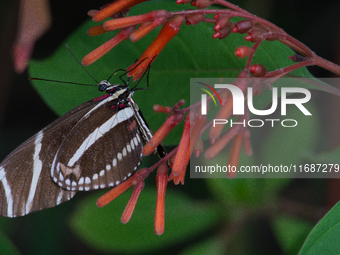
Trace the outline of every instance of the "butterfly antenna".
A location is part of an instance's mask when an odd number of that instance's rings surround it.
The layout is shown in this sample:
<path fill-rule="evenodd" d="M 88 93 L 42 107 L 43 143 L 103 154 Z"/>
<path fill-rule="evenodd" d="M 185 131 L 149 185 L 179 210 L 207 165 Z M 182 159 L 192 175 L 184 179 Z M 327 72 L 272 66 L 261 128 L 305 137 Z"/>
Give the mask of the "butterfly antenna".
<path fill-rule="evenodd" d="M 131 71 L 138 67 L 142 62 L 148 58 L 149 57 L 147 57 L 143 59 L 140 63 L 130 70 L 128 71 L 125 69 L 119 69 L 112 73 L 108 79 L 106 80 L 109 81 L 112 77 L 112 76 L 116 74 L 119 71 L 124 71 L 124 73 L 123 74 L 119 76 L 119 79 L 125 84 L 123 85 L 127 87 L 129 84 L 129 76 L 126 82 L 122 77 L 124 76 Z M 137 60 L 136 61 L 137 63 Z"/>
<path fill-rule="evenodd" d="M 126 70 L 124 69 L 117 69 L 116 71 L 111 74 L 107 80 L 108 82 L 112 77 L 112 76 L 116 74 L 117 72 L 122 71 L 126 72 Z M 120 77 L 122 76 L 118 77 L 123 81 L 124 85 L 127 86 L 126 82 L 122 79 Z"/>
<path fill-rule="evenodd" d="M 62 81 L 54 80 L 39 78 L 27 78 L 30 80 L 37 80 L 46 81 L 59 83 L 68 84 L 80 85 L 85 86 L 96 86 L 97 88 L 97 85 L 89 84 L 85 84 L 72 82 L 68 82 Z"/>
<path fill-rule="evenodd" d="M 152 57 L 151 61 L 149 63 L 146 71 L 144 72 L 142 76 L 137 83 L 132 89 L 134 90 L 138 90 L 147 89 L 149 88 L 149 74 L 151 66 L 152 63 L 157 56 L 157 53 L 156 55 Z M 139 84 L 140 82 L 147 73 L 147 87 L 140 88 L 136 88 Z M 141 63 L 147 58 L 143 59 L 140 63 Z"/>
<path fill-rule="evenodd" d="M 72 56 L 80 65 L 91 78 L 98 84 L 98 82 L 87 70 L 82 64 L 75 56 L 72 52 L 67 44 L 66 43 L 66 47 Z"/>

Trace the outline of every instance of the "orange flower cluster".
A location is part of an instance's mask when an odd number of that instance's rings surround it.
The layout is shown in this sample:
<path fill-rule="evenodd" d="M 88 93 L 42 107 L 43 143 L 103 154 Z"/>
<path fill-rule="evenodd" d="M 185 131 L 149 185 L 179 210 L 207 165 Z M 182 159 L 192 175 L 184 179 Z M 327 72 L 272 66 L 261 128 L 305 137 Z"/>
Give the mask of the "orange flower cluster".
<path fill-rule="evenodd" d="M 173 180 L 175 184 L 183 184 L 187 167 L 192 154 L 198 157 L 203 151 L 203 142 L 201 138 L 202 134 L 209 128 L 209 138 L 212 145 L 204 153 L 205 157 L 209 159 L 213 158 L 233 139 L 232 149 L 229 157 L 228 164 L 237 167 L 241 150 L 243 144 L 247 154 L 252 154 L 249 137 L 251 132 L 245 128 L 232 128 L 226 133 L 221 136 L 222 130 L 221 125 L 213 127 L 207 121 L 207 117 L 200 114 L 197 108 L 179 109 L 185 103 L 182 99 L 173 108 L 157 105 L 153 107 L 155 111 L 169 114 L 163 125 L 158 129 L 150 140 L 143 148 L 143 155 L 147 156 L 154 152 L 159 145 L 169 133 L 174 128 L 184 119 L 184 128 L 179 145 L 165 157 L 152 167 L 141 169 L 130 178 L 113 189 L 98 199 L 97 204 L 100 208 L 106 205 L 133 185 L 134 190 L 121 218 L 122 223 L 127 223 L 133 212 L 139 196 L 144 186 L 144 180 L 154 169 L 158 168 L 156 177 L 157 193 L 154 230 L 157 235 L 164 233 L 165 196 L 167 183 Z M 110 17 L 115 18 L 104 22 L 103 25 L 90 28 L 87 33 L 92 36 L 115 30 L 120 30 L 117 35 L 84 57 L 81 63 L 88 65 L 94 62 L 120 43 L 128 38 L 133 42 L 137 41 L 146 35 L 156 27 L 163 25 L 158 35 L 136 62 L 127 69 L 134 80 L 140 79 L 152 62 L 156 58 L 166 45 L 180 30 L 181 25 L 186 21 L 186 25 L 194 25 L 206 19 L 202 13 L 196 13 L 185 15 L 173 15 L 163 9 L 136 16 L 122 17 L 121 13 L 128 10 L 131 6 L 138 4 L 142 0 L 131 0 L 123 1 L 119 0 L 105 6 L 101 11 L 90 11 L 89 15 L 93 17 L 93 21 L 101 21 Z M 233 23 L 229 26 L 229 18 L 225 15 L 215 15 L 216 22 L 214 27 L 215 33 L 212 37 L 222 39 L 229 35 L 233 27 Z M 221 91 L 222 106 L 216 118 L 227 119 L 232 116 L 233 101 L 231 95 L 225 91 Z M 212 4 L 210 0 L 200 0 L 191 2 L 200 6 Z M 236 84 L 244 90 L 248 85 L 240 78 Z M 230 178 L 235 178 L 235 173 L 230 172 L 226 175 Z M 171 172 L 169 176 L 167 162 L 170 162 Z M 176 1 L 184 4 L 189 1 Z"/>
<path fill-rule="evenodd" d="M 154 169 L 158 167 L 156 180 L 157 188 L 157 193 L 154 232 L 159 235 L 164 232 L 164 225 L 165 195 L 168 182 L 173 180 L 176 185 L 180 183 L 184 184 L 186 169 L 189 163 L 190 158 L 193 153 L 197 158 L 203 151 L 203 142 L 201 136 L 210 128 L 208 136 L 212 145 L 205 151 L 204 156 L 208 159 L 214 158 L 229 142 L 233 141 L 227 165 L 237 169 L 241 151 L 243 145 L 245 151 L 248 156 L 252 156 L 252 150 L 250 142 L 250 133 L 249 129 L 245 127 L 235 126 L 231 128 L 223 135 L 221 125 L 213 127 L 211 122 L 207 123 L 207 117 L 200 113 L 199 105 L 197 105 L 180 110 L 180 107 L 184 105 L 184 100 L 180 100 L 173 108 L 157 105 L 153 106 L 155 111 L 169 114 L 162 126 L 158 129 L 150 140 L 143 148 L 142 155 L 147 156 L 154 152 L 167 135 L 184 119 L 185 113 L 184 127 L 181 139 L 179 145 L 165 157 L 153 166 L 149 168 L 144 168 L 135 173 L 132 177 L 110 191 L 97 200 L 97 205 L 100 207 L 106 205 L 125 191 L 132 186 L 134 186 L 134 190 L 123 214 L 121 219 L 123 223 L 128 223 L 137 202 L 140 193 L 144 186 L 144 180 Z M 233 101 L 230 93 L 223 90 L 219 93 L 222 102 L 222 106 L 216 117 L 222 119 L 227 119 L 232 116 L 232 105 Z M 249 86 L 247 76 L 244 72 L 235 80 L 234 84 L 244 91 Z M 238 121 L 249 121 L 249 113 L 239 117 Z M 226 174 L 231 179 L 235 177 L 236 173 L 231 171 Z M 171 172 L 168 178 L 168 167 L 166 163 L 169 159 Z"/>
<path fill-rule="evenodd" d="M 121 218 L 122 223 L 127 223 L 131 217 L 140 194 L 144 186 L 144 180 L 151 172 L 157 168 L 156 182 L 157 186 L 157 193 L 154 230 L 157 235 L 164 233 L 165 196 L 167 183 L 173 180 L 175 184 L 184 184 L 185 173 L 192 153 L 197 157 L 203 153 L 202 134 L 209 129 L 208 134 L 211 146 L 205 150 L 204 156 L 208 159 L 214 158 L 228 143 L 232 142 L 231 151 L 226 165 L 238 167 L 242 144 L 247 155 L 252 155 L 252 149 L 250 143 L 250 131 L 244 127 L 232 127 L 226 133 L 222 134 L 223 125 L 212 126 L 211 122 L 207 122 L 207 117 L 200 114 L 199 103 L 184 109 L 179 109 L 185 104 L 182 99 L 173 108 L 155 105 L 153 110 L 168 114 L 166 121 L 155 133 L 148 143 L 143 148 L 143 155 L 147 156 L 154 152 L 167 135 L 184 119 L 184 128 L 179 145 L 166 156 L 153 166 L 149 168 L 144 168 L 135 173 L 132 177 L 111 190 L 97 200 L 97 205 L 101 207 L 107 204 L 134 185 L 134 190 Z M 103 25 L 93 27 L 88 30 L 88 35 L 93 36 L 115 30 L 120 30 L 117 35 L 84 57 L 81 63 L 88 65 L 94 62 L 120 43 L 129 38 L 133 42 L 138 41 L 157 27 L 162 25 L 160 32 L 154 40 L 135 63 L 128 68 L 128 76 L 133 76 L 134 81 L 140 79 L 152 62 L 156 58 L 166 45 L 180 30 L 181 24 L 193 25 L 206 20 L 203 13 L 190 13 L 185 14 L 171 13 L 164 10 L 159 10 L 140 15 L 123 17 L 122 13 L 126 12 L 131 7 L 146 0 L 117 0 L 105 6 L 100 10 L 93 10 L 88 13 L 96 22 L 111 18 L 103 23 Z M 254 24 L 247 21 L 235 23 L 229 21 L 229 17 L 224 14 L 215 14 L 213 20 L 215 24 L 213 38 L 223 39 L 232 32 L 242 33 L 247 32 Z M 227 119 L 232 116 L 233 104 L 233 99 L 230 93 L 221 90 L 219 94 L 222 106 L 216 117 L 220 119 Z M 261 71 L 261 76 L 266 74 L 258 65 L 241 73 L 234 84 L 244 91 L 249 85 L 247 80 L 251 72 L 254 76 Z M 242 58 L 249 57 L 253 52 L 249 47 L 241 46 L 235 52 L 236 56 Z M 212 0 L 198 0 L 190 3 L 199 8 L 203 8 L 212 4 Z M 239 117 L 238 121 L 248 121 L 249 115 Z M 228 172 L 227 175 L 230 179 L 235 177 L 236 172 Z M 189 0 L 177 0 L 177 3 L 186 4 Z M 171 172 L 168 176 L 168 163 L 170 163 Z"/>
<path fill-rule="evenodd" d="M 234 82 L 245 94 L 248 86 L 252 86 L 254 95 L 261 94 L 269 83 L 264 83 L 260 79 L 251 81 L 248 77 L 257 77 L 277 79 L 301 67 L 315 64 L 340 74 L 340 68 L 318 57 L 306 46 L 273 24 L 250 13 L 224 0 L 176 0 L 177 4 L 190 4 L 199 10 L 184 10 L 180 12 L 169 12 L 165 10 L 158 10 L 135 16 L 123 16 L 130 8 L 147 0 L 117 0 L 106 5 L 100 10 L 92 10 L 87 13 L 97 22 L 110 18 L 101 25 L 90 28 L 87 33 L 91 36 L 95 36 L 115 30 L 120 30 L 114 37 L 84 57 L 81 63 L 88 65 L 94 62 L 120 43 L 129 38 L 132 42 L 136 42 L 148 34 L 157 27 L 162 26 L 158 35 L 136 62 L 128 68 L 128 76 L 133 76 L 134 81 L 140 79 L 153 61 L 160 53 L 166 45 L 179 31 L 184 22 L 188 25 L 195 25 L 201 22 L 213 23 L 214 39 L 224 39 L 232 33 L 246 34 L 244 40 L 254 43 L 252 47 L 240 46 L 234 52 L 237 58 L 248 58 L 243 71 Z M 133 193 L 124 211 L 121 219 L 123 223 L 127 223 L 131 217 L 140 194 L 144 186 L 144 180 L 151 172 L 157 168 L 157 194 L 154 229 L 156 234 L 160 235 L 164 232 L 165 196 L 167 183 L 173 180 L 175 184 L 184 184 L 185 172 L 192 154 L 198 157 L 203 153 L 204 147 L 202 136 L 207 130 L 211 145 L 204 151 L 205 158 L 211 159 L 217 156 L 228 144 L 232 143 L 227 165 L 230 170 L 238 167 L 242 145 L 246 154 L 251 157 L 252 153 L 249 129 L 239 125 L 231 127 L 227 132 L 223 133 L 223 125 L 212 126 L 212 122 L 207 122 L 207 117 L 200 114 L 200 104 L 197 103 L 184 109 L 179 109 L 185 104 L 182 99 L 173 108 L 159 105 L 154 106 L 154 111 L 168 114 L 167 119 L 144 147 L 142 152 L 145 157 L 154 152 L 168 134 L 184 119 L 184 128 L 179 145 L 152 167 L 141 169 L 130 178 L 108 192 L 97 200 L 97 205 L 101 207 L 107 204 L 134 185 Z M 256 63 L 251 63 L 256 50 L 264 40 L 279 40 L 299 53 L 289 58 L 297 63 L 290 66 L 271 71 L 267 71 L 263 65 Z M 221 108 L 215 118 L 220 119 L 227 119 L 232 117 L 233 107 L 233 97 L 229 92 L 221 90 L 219 94 L 221 101 Z M 248 122 L 250 112 L 246 112 L 244 116 L 238 116 L 238 122 Z M 225 7 L 228 9 L 200 9 L 208 7 L 214 3 Z M 239 22 L 229 22 L 232 17 L 242 17 Z M 228 178 L 234 178 L 237 172 L 227 172 Z M 172 172 L 168 175 L 168 163 Z M 214 15 L 212 19 L 205 16 L 210 14 Z"/>
<path fill-rule="evenodd" d="M 156 208 L 155 215 L 155 224 L 154 229 L 156 234 L 160 235 L 163 234 L 165 225 L 164 217 L 165 213 L 165 196 L 167 184 L 171 177 L 168 178 L 168 167 L 166 162 L 172 155 L 182 155 L 176 151 L 182 151 L 186 152 L 189 142 L 188 137 L 180 145 L 183 149 L 176 149 L 169 153 L 168 155 L 155 165 L 149 168 L 144 168 L 135 173 L 132 177 L 114 188 L 105 194 L 97 200 L 97 207 L 103 207 L 116 198 L 132 186 L 134 186 L 134 189 L 129 201 L 122 215 L 121 220 L 123 223 L 127 223 L 131 217 L 140 194 L 144 186 L 144 180 L 154 169 L 158 167 L 156 180 L 157 188 Z M 181 122 L 185 114 L 177 110 L 184 104 L 184 100 L 182 100 L 172 108 L 158 106 L 157 109 L 163 112 L 171 113 L 165 122 L 149 141 L 143 148 L 143 155 L 146 156 L 154 152 L 157 147 L 163 140 L 171 130 Z M 185 165 L 180 166 L 180 170 L 177 166 L 178 172 L 178 180 L 176 184 L 184 181 L 185 170 L 189 161 L 187 157 Z M 190 130 L 190 125 L 188 120 L 185 125 L 185 135 L 182 137 L 187 137 L 188 134 Z M 177 159 L 181 162 L 182 158 Z"/>
<path fill-rule="evenodd" d="M 82 64 L 86 66 L 92 64 L 120 43 L 129 38 L 132 42 L 136 42 L 152 31 L 152 30 L 161 25 L 164 25 L 155 39 L 140 57 L 139 60 L 126 70 L 133 70 L 127 74 L 129 76 L 133 76 L 134 81 L 138 80 L 142 75 L 150 64 L 159 54 L 168 42 L 180 31 L 180 27 L 185 20 L 185 15 L 176 15 L 172 16 L 169 12 L 162 10 L 152 11 L 148 13 L 134 16 L 122 17 L 121 13 L 125 12 L 131 7 L 147 0 L 118 0 L 104 6 L 100 11 L 92 10 L 87 13 L 94 21 L 99 22 L 111 17 L 115 19 L 106 20 L 102 25 L 91 27 L 88 31 L 88 33 L 91 37 L 115 30 L 120 30 L 117 35 L 85 56 L 82 61 Z M 147 61 L 141 62 L 146 59 L 150 59 Z"/>

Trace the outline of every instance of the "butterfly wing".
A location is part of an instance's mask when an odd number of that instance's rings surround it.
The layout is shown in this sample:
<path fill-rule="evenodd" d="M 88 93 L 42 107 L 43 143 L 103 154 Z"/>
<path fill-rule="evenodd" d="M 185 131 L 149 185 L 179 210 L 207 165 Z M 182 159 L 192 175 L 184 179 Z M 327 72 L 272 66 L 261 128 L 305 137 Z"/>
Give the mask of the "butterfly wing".
<path fill-rule="evenodd" d="M 131 105 L 126 101 L 124 105 L 114 97 L 108 97 L 95 107 L 78 122 L 68 134 L 65 138 L 56 155 L 53 162 L 51 175 L 54 181 L 61 187 L 65 189 L 74 191 L 83 190 L 88 190 L 111 187 L 117 185 L 125 180 L 129 177 L 136 171 L 142 160 L 142 143 L 135 115 Z"/>
<path fill-rule="evenodd" d="M 72 198 L 76 192 L 64 190 L 51 180 L 51 168 L 55 155 L 63 141 L 65 137 L 79 121 L 85 115 L 98 103 L 91 100 L 75 108 L 58 119 L 22 144 L 0 163 L 0 215 L 10 217 L 22 216 L 32 212 L 55 206 Z"/>

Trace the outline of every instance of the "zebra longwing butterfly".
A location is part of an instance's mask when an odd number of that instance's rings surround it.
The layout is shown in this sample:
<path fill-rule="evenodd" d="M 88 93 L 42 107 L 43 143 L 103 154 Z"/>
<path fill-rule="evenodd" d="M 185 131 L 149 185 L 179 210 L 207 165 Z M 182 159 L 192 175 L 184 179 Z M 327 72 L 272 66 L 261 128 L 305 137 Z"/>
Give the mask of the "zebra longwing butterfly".
<path fill-rule="evenodd" d="M 138 84 L 130 89 L 129 84 L 129 77 L 126 83 L 121 77 L 125 74 L 119 76 L 125 85 L 113 84 L 105 80 L 98 83 L 99 90 L 108 93 L 101 97 L 91 100 L 80 105 L 59 118 L 22 144 L 0 163 L 0 216 L 13 217 L 22 216 L 32 212 L 50 208 L 71 199 L 77 191 L 85 191 L 116 186 L 128 178 L 137 170 L 142 160 L 142 146 L 152 137 L 152 133 L 136 103 L 132 99 L 134 91 L 146 88 L 136 88 Z M 163 147 L 159 146 L 157 150 L 162 157 L 166 153 Z"/>

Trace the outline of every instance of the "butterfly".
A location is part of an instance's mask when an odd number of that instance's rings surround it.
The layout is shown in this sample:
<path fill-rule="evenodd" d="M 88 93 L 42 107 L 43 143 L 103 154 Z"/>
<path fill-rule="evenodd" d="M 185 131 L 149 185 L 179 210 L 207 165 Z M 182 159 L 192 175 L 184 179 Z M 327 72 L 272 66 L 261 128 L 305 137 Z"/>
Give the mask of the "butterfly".
<path fill-rule="evenodd" d="M 2 161 L 0 165 L 0 216 L 13 217 L 22 216 L 37 211 L 50 208 L 69 200 L 79 191 L 85 191 L 108 188 L 118 185 L 133 175 L 142 162 L 142 146 L 149 141 L 153 134 L 143 116 L 138 106 L 134 101 L 132 97 L 135 91 L 149 88 L 137 88 L 139 82 L 133 87 L 129 89 L 129 77 L 126 81 L 122 78 L 127 72 L 120 77 L 124 84 L 111 84 L 108 79 L 97 84 L 99 90 L 105 93 L 105 95 L 86 102 L 73 109 L 59 118 L 23 143 Z M 162 157 L 167 154 L 161 144 L 157 149 L 158 154 Z"/>

